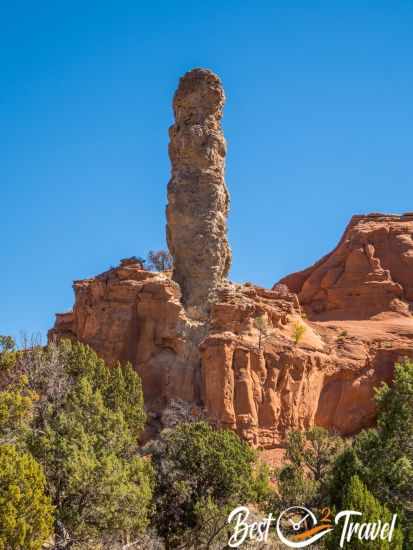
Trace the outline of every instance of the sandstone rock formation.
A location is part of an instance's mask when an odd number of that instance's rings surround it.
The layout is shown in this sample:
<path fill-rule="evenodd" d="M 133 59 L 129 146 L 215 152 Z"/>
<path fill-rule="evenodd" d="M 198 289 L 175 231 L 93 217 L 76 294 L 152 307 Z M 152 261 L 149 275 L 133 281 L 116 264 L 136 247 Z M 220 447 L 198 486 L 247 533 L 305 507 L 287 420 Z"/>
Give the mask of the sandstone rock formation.
<path fill-rule="evenodd" d="M 301 272 L 290 275 L 281 280 L 292 291 L 298 294 L 300 302 L 312 319 L 366 319 L 384 311 L 394 311 L 408 316 L 412 308 L 413 300 L 413 213 L 408 213 L 401 216 L 376 214 L 353 217 L 337 247 L 313 266 Z"/>
<path fill-rule="evenodd" d="M 388 309 L 373 317 L 348 319 L 340 309 L 338 319 L 316 320 L 303 316 L 297 295 L 281 283 L 269 291 L 251 284 L 239 285 L 229 283 L 219 289 L 207 323 L 190 319 L 182 305 L 179 286 L 164 274 L 144 271 L 139 264 L 121 265 L 96 277 L 74 283 L 76 299 L 73 312 L 58 315 L 56 324 L 49 337 L 72 337 L 89 344 L 111 365 L 118 360 L 131 361 L 142 377 L 146 403 L 151 417 L 159 424 L 172 415 L 167 412 L 177 404 L 192 416 L 205 415 L 218 425 L 232 428 L 255 446 L 270 449 L 282 444 L 288 430 L 293 428 L 304 429 L 316 424 L 349 435 L 372 423 L 375 417 L 374 388 L 383 381 L 391 382 L 394 363 L 403 356 L 413 357 L 413 318 L 406 309 L 394 310 L 390 299 Z M 399 220 L 393 218 L 386 222 L 390 233 L 399 230 Z M 306 327 L 303 336 L 297 341 L 297 326 Z M 387 250 L 391 257 L 396 257 L 396 251 L 389 246 Z"/>
<path fill-rule="evenodd" d="M 168 186 L 167 227 L 167 242 L 174 261 L 173 279 L 180 285 L 183 301 L 190 315 L 196 318 L 205 317 L 209 302 L 213 301 L 217 287 L 230 270 L 231 254 L 227 239 L 227 217 L 229 205 L 229 197 L 224 177 L 226 145 L 221 126 L 221 119 L 225 96 L 219 78 L 209 70 L 201 69 L 193 69 L 182 77 L 174 97 L 173 105 L 175 121 L 169 132 L 170 136 L 169 153 L 172 166 L 172 176 Z"/>
<path fill-rule="evenodd" d="M 172 424 L 179 418 L 206 416 L 217 425 L 233 429 L 254 446 L 270 450 L 283 445 L 287 431 L 320 425 L 343 434 L 352 434 L 375 421 L 374 387 L 392 379 L 394 363 L 403 356 L 413 357 L 413 214 L 354 216 L 335 250 L 307 270 L 288 276 L 270 290 L 248 283 L 241 285 L 224 280 L 231 259 L 226 237 L 228 196 L 223 177 L 225 149 L 220 123 L 224 95 L 218 78 L 209 71 L 196 69 L 183 77 L 174 100 L 176 122 L 171 129 L 170 154 L 173 168 L 168 190 L 168 242 L 174 258 L 173 281 L 166 273 L 147 272 L 136 258 L 123 259 L 119 266 L 90 279 L 74 282 L 75 300 L 73 311 L 58 315 L 48 338 L 75 338 L 90 345 L 112 366 L 118 361 L 130 361 L 142 377 L 145 400 L 153 429 Z"/>

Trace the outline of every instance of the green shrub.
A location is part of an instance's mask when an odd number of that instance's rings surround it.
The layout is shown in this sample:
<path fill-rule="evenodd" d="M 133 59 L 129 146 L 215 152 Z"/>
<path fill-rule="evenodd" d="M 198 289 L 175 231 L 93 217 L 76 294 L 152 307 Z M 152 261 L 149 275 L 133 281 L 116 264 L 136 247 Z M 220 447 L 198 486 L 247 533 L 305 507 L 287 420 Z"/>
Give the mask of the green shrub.
<path fill-rule="evenodd" d="M 361 523 L 381 521 L 391 523 L 392 519 L 392 515 L 388 509 L 384 506 L 369 492 L 367 488 L 357 476 L 353 476 L 348 483 L 344 494 L 343 505 L 343 509 L 357 511 L 363 514 L 356 519 Z M 403 546 L 403 536 L 400 529 L 396 527 L 391 541 L 378 539 L 372 540 L 359 540 L 355 533 L 349 542 L 345 542 L 343 548 L 347 550 L 401 550 Z M 330 534 L 326 544 L 328 549 L 335 550 L 340 547 L 341 530 L 342 522 L 339 522 L 339 526 Z"/>
<path fill-rule="evenodd" d="M 0 370 L 8 370 L 15 365 L 16 361 L 16 354 L 17 356 L 16 345 L 14 339 L 10 336 L 0 335 Z"/>
<path fill-rule="evenodd" d="M 233 432 L 226 430 L 216 430 L 204 422 L 182 424 L 173 430 L 164 431 L 161 440 L 151 445 L 151 449 L 156 475 L 155 503 L 156 507 L 156 526 L 170 548 L 177 544 L 187 530 L 196 527 L 200 503 L 209 502 L 212 507 L 216 505 L 222 508 L 228 505 L 234 507 L 255 499 L 262 490 L 265 483 L 260 476 L 266 474 L 262 472 L 256 478 L 256 453 Z"/>
<path fill-rule="evenodd" d="M 32 420 L 33 410 L 33 397 L 29 393 L 25 395 L 17 391 L 4 391 L 0 393 L 0 443 L 12 443 L 20 446 L 24 444 L 30 429 L 30 424 Z"/>
<path fill-rule="evenodd" d="M 306 331 L 306 326 L 298 322 L 294 324 L 293 333 L 293 338 L 294 342 L 296 345 L 300 342 Z"/>
<path fill-rule="evenodd" d="M 46 350 L 36 359 L 38 363 L 29 383 L 39 389 L 41 403 L 30 440 L 30 449 L 43 466 L 47 477 L 49 490 L 56 508 L 57 541 L 69 543 L 83 549 L 100 541 L 103 537 L 116 535 L 124 541 L 144 530 L 148 524 L 152 498 L 153 472 L 150 462 L 137 455 L 137 439 L 143 428 L 145 419 L 142 391 L 140 379 L 130 366 L 108 368 L 88 346 L 65 341 L 58 344 L 57 349 Z M 62 366 L 61 372 L 66 375 L 66 384 L 63 392 L 52 383 L 45 383 L 50 364 Z"/>
<path fill-rule="evenodd" d="M 413 503 L 413 361 L 405 360 L 395 365 L 393 385 L 384 384 L 375 392 L 378 411 L 377 427 L 363 431 L 355 437 L 352 448 L 339 457 L 333 470 L 330 482 L 330 501 L 336 505 L 340 506 L 340 491 L 346 478 L 357 475 L 373 495 L 390 510 L 398 513 L 405 541 L 405 549 L 410 548 L 413 541 L 412 515 Z"/>
<path fill-rule="evenodd" d="M 39 550 L 52 533 L 53 519 L 53 509 L 49 498 L 45 493 L 45 478 L 41 467 L 29 453 L 20 453 L 13 445 L 0 445 L 0 550 Z"/>

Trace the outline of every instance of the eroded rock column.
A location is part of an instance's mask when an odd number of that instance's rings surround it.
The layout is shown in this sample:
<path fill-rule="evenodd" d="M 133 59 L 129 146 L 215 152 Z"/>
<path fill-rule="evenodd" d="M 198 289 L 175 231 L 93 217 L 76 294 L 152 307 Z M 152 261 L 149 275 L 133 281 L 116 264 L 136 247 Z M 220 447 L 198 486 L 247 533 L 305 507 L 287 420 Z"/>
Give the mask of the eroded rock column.
<path fill-rule="evenodd" d="M 172 174 L 168 185 L 167 226 L 167 242 L 174 261 L 173 279 L 181 286 L 182 298 L 189 315 L 199 319 L 205 317 L 209 304 L 215 299 L 215 291 L 230 270 L 231 254 L 227 239 L 227 218 L 229 206 L 229 197 L 224 177 L 226 145 L 221 126 L 221 121 L 225 95 L 219 78 L 207 69 L 194 69 L 184 75 L 181 79 L 173 101 L 175 122 L 170 129 L 169 154 L 172 166 Z"/>

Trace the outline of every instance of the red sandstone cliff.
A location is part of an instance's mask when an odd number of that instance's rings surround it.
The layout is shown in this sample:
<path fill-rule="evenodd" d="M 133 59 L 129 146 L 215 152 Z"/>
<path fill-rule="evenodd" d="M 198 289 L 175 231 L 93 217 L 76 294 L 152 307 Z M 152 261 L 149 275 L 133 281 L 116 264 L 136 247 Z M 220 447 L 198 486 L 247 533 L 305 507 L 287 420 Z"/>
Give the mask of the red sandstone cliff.
<path fill-rule="evenodd" d="M 289 429 L 321 425 L 344 434 L 356 432 L 374 421 L 373 388 L 383 380 L 391 381 L 394 362 L 403 356 L 413 357 L 413 317 L 411 313 L 411 260 L 413 252 L 413 216 L 377 216 L 354 217 L 339 245 L 332 253 L 308 270 L 287 277 L 270 291 L 251 285 L 224 284 L 220 290 L 207 323 L 189 318 L 181 304 L 179 286 L 166 275 L 144 271 L 138 264 L 121 265 L 94 278 L 74 283 L 75 305 L 73 312 L 59 315 L 49 337 L 71 336 L 89 344 L 112 365 L 117 360 L 133 362 L 142 377 L 148 410 L 160 415 L 173 400 L 179 400 L 191 411 L 203 411 L 218 424 L 233 428 L 243 437 L 259 447 L 270 448 L 280 443 Z M 294 338 L 297 325 L 307 328 L 297 344 Z M 256 318 L 266 319 L 261 332 L 261 344 Z M 307 313 L 302 314 L 300 300 Z"/>
<path fill-rule="evenodd" d="M 353 216 L 338 246 L 329 254 L 308 269 L 288 276 L 280 281 L 288 286 L 290 290 L 298 294 L 300 302 L 311 317 L 318 320 L 335 319 L 365 319 L 385 311 L 392 311 L 409 316 L 412 310 L 413 296 L 413 213 L 408 213 L 401 216 L 395 215 L 373 214 L 366 216 Z"/>
<path fill-rule="evenodd" d="M 172 280 L 167 274 L 144 271 L 138 262 L 124 260 L 119 266 L 93 278 L 74 282 L 75 302 L 73 311 L 58 316 L 48 338 L 74 337 L 90 345 L 110 364 L 130 360 L 142 377 L 146 404 L 154 422 L 166 424 L 171 420 L 170 409 L 177 406 L 183 415 L 205 414 L 218 425 L 229 427 L 256 446 L 271 448 L 281 443 L 290 428 L 304 429 L 317 424 L 348 435 L 374 422 L 373 388 L 383 381 L 391 381 L 394 363 L 402 356 L 413 356 L 413 214 L 394 216 L 377 214 L 353 217 L 336 249 L 309 269 L 289 276 L 269 290 L 249 284 L 239 285 L 225 280 L 231 259 L 227 233 L 228 193 L 224 179 L 225 142 L 220 123 L 225 96 L 220 81 L 211 71 L 196 68 L 181 79 L 174 101 L 175 122 L 170 132 L 171 179 L 168 186 L 167 236 L 174 262 Z"/>

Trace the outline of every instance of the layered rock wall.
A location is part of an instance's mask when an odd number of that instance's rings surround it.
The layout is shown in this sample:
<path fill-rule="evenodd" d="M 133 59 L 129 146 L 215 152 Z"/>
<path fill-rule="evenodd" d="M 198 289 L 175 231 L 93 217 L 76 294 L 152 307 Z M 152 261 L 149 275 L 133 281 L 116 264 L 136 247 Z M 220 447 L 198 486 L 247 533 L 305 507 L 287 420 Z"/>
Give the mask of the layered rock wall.
<path fill-rule="evenodd" d="M 254 286 L 229 284 L 217 291 L 216 301 L 212 304 L 208 324 L 190 319 L 182 305 L 179 286 L 165 275 L 142 270 L 140 265 L 121 265 L 94 278 L 75 282 L 75 306 L 73 312 L 58 315 L 55 327 L 50 331 L 49 338 L 71 337 L 89 344 L 112 366 L 117 361 L 131 361 L 142 378 L 146 405 L 150 415 L 160 426 L 170 407 L 177 403 L 191 415 L 204 415 L 217 425 L 233 429 L 253 445 L 264 448 L 272 448 L 281 445 L 290 429 L 305 429 L 316 424 L 343 434 L 351 434 L 373 423 L 375 415 L 374 390 L 382 381 L 391 382 L 395 362 L 403 356 L 413 357 L 413 316 L 385 310 L 376 318 L 349 320 L 312 321 L 302 316 L 297 296 L 281 284 L 271 291 Z M 296 326 L 304 327 L 304 335 L 297 341 Z M 256 322 L 264 318 L 264 324 Z"/>

